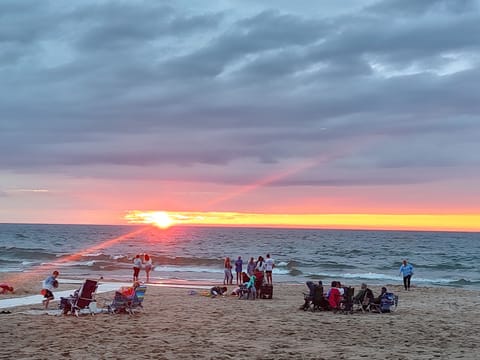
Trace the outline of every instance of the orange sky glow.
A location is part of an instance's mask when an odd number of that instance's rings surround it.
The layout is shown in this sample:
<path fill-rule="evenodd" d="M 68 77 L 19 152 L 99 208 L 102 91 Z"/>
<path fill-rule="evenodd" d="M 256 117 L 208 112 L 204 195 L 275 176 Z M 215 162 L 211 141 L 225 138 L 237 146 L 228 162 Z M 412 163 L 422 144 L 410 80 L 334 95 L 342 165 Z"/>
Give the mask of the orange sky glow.
<path fill-rule="evenodd" d="M 143 211 L 129 211 L 125 216 L 125 220 L 132 224 L 155 224 L 160 213 L 161 227 L 165 227 L 177 225 L 231 226 L 287 227 L 310 228 L 345 229 L 423 230 L 434 231 L 480 231 L 480 215 L 436 214 L 427 215 L 421 214 L 395 214 L 289 214 L 242 213 L 232 212 L 171 212 Z M 164 226 L 166 217 L 170 219 L 168 226 Z"/>

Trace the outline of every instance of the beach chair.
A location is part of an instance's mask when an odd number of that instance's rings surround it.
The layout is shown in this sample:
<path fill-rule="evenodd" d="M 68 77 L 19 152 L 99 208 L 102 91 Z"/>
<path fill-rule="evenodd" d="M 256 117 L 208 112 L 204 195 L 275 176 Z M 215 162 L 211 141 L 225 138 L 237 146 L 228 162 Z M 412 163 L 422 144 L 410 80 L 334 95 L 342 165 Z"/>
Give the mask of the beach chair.
<path fill-rule="evenodd" d="M 358 311 L 367 312 L 371 310 L 371 306 L 374 302 L 374 297 L 373 293 L 371 289 L 367 288 L 364 293 L 363 297 L 359 299 L 354 299 L 352 303 L 352 311 Z"/>
<path fill-rule="evenodd" d="M 271 284 L 262 284 L 260 288 L 260 298 L 263 299 L 272 299 L 273 295 L 273 285 Z"/>
<path fill-rule="evenodd" d="M 312 302 L 311 305 L 311 310 L 314 312 L 318 310 L 319 311 L 324 311 L 329 310 L 330 306 L 328 301 L 326 298 L 325 299 L 323 286 L 316 285 L 314 289 Z"/>
<path fill-rule="evenodd" d="M 396 309 L 398 305 L 398 295 L 396 295 L 390 292 L 387 292 L 382 295 L 380 299 L 380 303 L 376 303 L 374 302 L 370 303 L 369 307 L 369 311 L 373 312 L 382 313 L 387 313 L 394 312 Z"/>
<path fill-rule="evenodd" d="M 354 288 L 350 287 L 344 287 L 344 293 L 343 298 L 341 301 L 341 309 L 340 307 L 341 312 L 345 314 L 349 314 L 353 313 L 353 304 Z"/>
<path fill-rule="evenodd" d="M 73 315 L 79 316 L 81 310 L 88 309 L 88 312 L 93 315 L 96 310 L 95 293 L 97 289 L 98 285 L 98 281 L 89 279 L 87 279 L 78 290 L 75 291 L 71 296 L 67 297 L 61 297 L 59 307 L 63 310 L 63 314 L 68 314 L 69 312 Z"/>
<path fill-rule="evenodd" d="M 130 288 L 133 290 L 131 293 L 128 291 L 116 291 L 112 303 L 108 307 L 108 313 L 126 313 L 133 314 L 135 311 L 143 309 L 143 303 L 147 286 L 145 285 L 140 285 L 135 288 Z"/>
<path fill-rule="evenodd" d="M 252 289 L 247 287 L 247 285 L 245 284 L 243 284 L 239 286 L 238 299 L 248 299 L 252 296 L 255 297 L 255 294 L 252 293 Z"/>

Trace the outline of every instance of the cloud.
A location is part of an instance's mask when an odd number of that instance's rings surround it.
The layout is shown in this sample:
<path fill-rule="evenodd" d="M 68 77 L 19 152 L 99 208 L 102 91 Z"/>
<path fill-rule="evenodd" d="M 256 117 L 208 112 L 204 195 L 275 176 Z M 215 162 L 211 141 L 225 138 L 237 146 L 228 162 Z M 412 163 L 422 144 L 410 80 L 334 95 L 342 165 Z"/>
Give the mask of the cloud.
<path fill-rule="evenodd" d="M 329 158 L 316 169 L 307 170 L 275 183 L 288 185 L 309 184 L 323 186 L 330 184 L 422 183 L 452 176 L 452 168 L 479 167 L 478 146 L 474 140 L 480 133 L 478 88 L 480 56 L 480 17 L 478 1 L 398 1 L 352 2 L 351 10 L 329 3 L 328 11 L 318 16 L 319 7 L 313 1 L 300 8 L 283 1 L 273 10 L 269 2 L 257 2 L 248 9 L 225 2 L 206 5 L 200 9 L 182 2 L 140 2 L 89 1 L 69 4 L 7 1 L 0 3 L 0 78 L 0 152 L 0 169 L 18 173 L 61 173 L 73 177 L 152 176 L 156 178 L 195 179 L 215 183 L 244 183 L 306 159 Z M 431 175 L 401 176 L 401 172 L 428 168 Z"/>

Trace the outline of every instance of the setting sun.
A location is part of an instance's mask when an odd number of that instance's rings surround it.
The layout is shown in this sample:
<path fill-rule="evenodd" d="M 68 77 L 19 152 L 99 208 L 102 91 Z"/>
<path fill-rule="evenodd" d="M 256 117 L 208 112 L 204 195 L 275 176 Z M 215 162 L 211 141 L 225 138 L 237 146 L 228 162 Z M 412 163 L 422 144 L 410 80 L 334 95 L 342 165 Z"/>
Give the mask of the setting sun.
<path fill-rule="evenodd" d="M 173 219 L 169 215 L 167 212 L 161 211 L 153 211 L 145 212 L 133 211 L 128 214 L 124 217 L 131 223 L 136 223 L 151 224 L 160 228 L 165 229 L 173 225 L 174 223 Z"/>
<path fill-rule="evenodd" d="M 164 229 L 170 227 L 173 223 L 172 219 L 169 216 L 166 212 L 155 212 L 151 214 L 151 216 L 152 224 L 156 226 Z"/>

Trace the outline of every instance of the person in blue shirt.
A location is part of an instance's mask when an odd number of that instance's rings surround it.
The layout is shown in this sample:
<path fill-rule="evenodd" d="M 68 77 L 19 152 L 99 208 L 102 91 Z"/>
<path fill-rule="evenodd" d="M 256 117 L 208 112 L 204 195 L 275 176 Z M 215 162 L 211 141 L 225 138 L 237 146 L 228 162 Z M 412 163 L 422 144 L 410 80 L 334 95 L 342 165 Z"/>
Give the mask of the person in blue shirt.
<path fill-rule="evenodd" d="M 409 290 L 410 288 L 410 282 L 411 278 L 414 273 L 414 270 L 412 265 L 408 263 L 406 259 L 404 259 L 401 266 L 399 270 L 401 276 L 402 274 L 403 276 L 403 281 L 405 289 L 405 290 Z"/>

